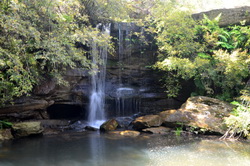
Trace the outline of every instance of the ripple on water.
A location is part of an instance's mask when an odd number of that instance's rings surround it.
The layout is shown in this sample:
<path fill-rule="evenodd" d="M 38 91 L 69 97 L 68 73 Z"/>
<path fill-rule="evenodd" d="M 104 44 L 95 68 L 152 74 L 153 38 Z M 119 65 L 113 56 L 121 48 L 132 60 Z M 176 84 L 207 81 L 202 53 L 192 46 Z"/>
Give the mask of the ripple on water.
<path fill-rule="evenodd" d="M 221 141 L 203 140 L 204 141 L 194 143 L 190 143 L 182 145 L 175 146 L 171 146 L 152 148 L 145 151 L 149 157 L 150 161 L 147 166 L 203 166 L 201 165 L 210 166 L 250 166 L 250 152 L 248 144 L 248 151 L 244 145 L 239 145 L 239 143 L 225 142 Z"/>
<path fill-rule="evenodd" d="M 100 134 L 97 132 L 89 132 L 85 133 L 72 133 L 53 136 L 45 136 L 42 138 L 27 138 L 10 141 L 0 144 L 0 166 L 85 166 L 250 166 L 250 143 L 244 142 L 229 142 L 219 141 L 216 137 L 215 139 L 194 137 L 176 137 L 175 135 L 171 136 L 158 136 L 142 135 L 135 138 L 121 137 L 116 137 L 111 135 L 107 137 L 108 134 Z"/>

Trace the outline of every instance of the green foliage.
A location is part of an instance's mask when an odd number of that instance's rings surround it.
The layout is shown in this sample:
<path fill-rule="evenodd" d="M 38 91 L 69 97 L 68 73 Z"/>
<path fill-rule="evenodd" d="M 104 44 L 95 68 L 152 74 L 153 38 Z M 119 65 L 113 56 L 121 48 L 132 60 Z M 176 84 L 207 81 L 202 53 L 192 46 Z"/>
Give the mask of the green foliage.
<path fill-rule="evenodd" d="M 152 16 L 151 21 L 152 19 L 151 27 L 147 30 L 156 34 L 156 38 L 157 44 L 159 48 L 160 54 L 160 60 L 162 60 L 168 56 L 185 57 L 189 57 L 195 54 L 195 53 L 203 51 L 203 47 L 197 40 L 195 35 L 196 31 L 195 29 L 196 23 L 191 17 L 189 13 L 179 10 L 175 8 L 174 4 L 162 2 L 155 6 L 152 12 Z"/>
<path fill-rule="evenodd" d="M 230 116 L 225 119 L 225 122 L 228 127 L 228 129 L 224 136 L 221 138 L 229 138 L 229 139 L 233 138 L 237 135 L 239 135 L 238 137 L 242 136 L 246 137 L 249 133 L 250 129 L 250 110 L 249 99 L 248 104 L 240 103 L 235 101 L 230 104 L 236 105 L 232 112 Z"/>
<path fill-rule="evenodd" d="M 2 120 L 0 120 L 0 130 L 4 128 L 10 128 L 13 124 L 10 122 Z"/>
<path fill-rule="evenodd" d="M 221 15 L 220 13 L 217 17 L 212 20 L 211 20 L 205 15 L 204 14 L 204 19 L 202 20 L 201 25 L 197 27 L 198 33 L 203 36 L 205 42 L 208 47 L 208 48 L 213 49 L 209 51 L 211 51 L 221 49 L 226 50 L 230 52 L 236 49 L 248 49 L 249 47 L 249 27 L 246 26 L 245 27 L 243 23 L 241 26 L 230 26 L 223 28 L 219 27 L 219 25 L 218 25 Z"/>
<path fill-rule="evenodd" d="M 182 127 L 177 127 L 175 131 L 174 131 L 176 136 L 181 136 L 182 131 L 183 133 Z"/>
<path fill-rule="evenodd" d="M 192 95 L 206 95 L 219 98 L 225 100 L 229 100 L 238 94 L 245 84 L 245 80 L 249 75 L 249 52 L 250 30 L 249 26 L 240 25 L 238 26 L 232 26 L 223 28 L 219 27 L 218 23 L 220 19 L 220 14 L 215 19 L 211 20 L 206 16 L 204 14 L 204 19 L 199 23 L 194 22 L 185 12 L 167 10 L 164 14 L 158 18 L 153 23 L 149 30 L 156 33 L 156 38 L 160 54 L 158 62 L 157 62 L 154 67 L 166 72 L 164 79 L 168 97 L 173 97 L 177 96 L 180 89 L 180 81 L 193 79 L 196 86 L 196 90 Z M 161 6 L 158 11 L 166 10 Z"/>
<path fill-rule="evenodd" d="M 234 139 L 237 134 L 239 139 L 240 135 L 241 136 L 247 137 L 250 131 L 250 96 L 249 85 L 247 85 L 241 92 L 241 96 L 240 96 L 238 101 L 234 101 L 230 103 L 235 106 L 229 117 L 225 118 L 225 122 L 228 128 L 227 132 L 223 135 L 222 139 L 227 139 L 225 138 Z"/>
<path fill-rule="evenodd" d="M 81 0 L 84 4 L 86 7 L 86 12 L 90 17 L 91 21 L 96 22 L 96 21 L 100 22 L 107 21 L 127 22 L 136 21 L 141 21 L 150 13 L 150 9 L 154 6 L 155 2 L 156 1 L 148 0 L 129 0 L 131 1 L 125 0 Z"/>
<path fill-rule="evenodd" d="M 0 2 L 0 79 L 0 106 L 16 97 L 29 94 L 38 82 L 46 77 L 55 77 L 59 84 L 66 84 L 63 78 L 64 72 L 69 68 L 84 68 L 88 69 L 91 67 L 89 59 L 87 58 L 88 52 L 83 46 L 90 47 L 93 40 L 99 45 L 109 45 L 109 37 L 104 35 L 100 34 L 98 30 L 90 26 L 83 1 L 79 0 L 62 1 L 60 0 L 53 1 L 49 0 L 27 0 L 23 1 L 13 0 L 5 0 Z"/>

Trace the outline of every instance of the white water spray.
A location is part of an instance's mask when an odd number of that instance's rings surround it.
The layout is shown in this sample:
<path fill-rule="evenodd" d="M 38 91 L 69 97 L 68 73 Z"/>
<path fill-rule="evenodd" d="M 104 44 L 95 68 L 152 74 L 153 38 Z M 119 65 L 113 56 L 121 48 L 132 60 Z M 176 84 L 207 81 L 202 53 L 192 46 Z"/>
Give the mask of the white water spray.
<path fill-rule="evenodd" d="M 105 107 L 104 109 L 105 103 L 105 87 L 106 67 L 107 57 L 108 47 L 106 46 L 97 46 L 97 45 L 93 40 L 92 47 L 92 65 L 93 73 L 91 78 L 91 82 L 92 88 L 90 98 L 89 112 L 88 121 L 89 125 L 95 127 L 99 128 L 101 124 L 105 121 Z M 110 35 L 110 24 L 106 25 L 104 25 L 98 24 L 97 28 L 101 27 L 102 25 L 102 33 L 107 34 L 105 35 Z"/>

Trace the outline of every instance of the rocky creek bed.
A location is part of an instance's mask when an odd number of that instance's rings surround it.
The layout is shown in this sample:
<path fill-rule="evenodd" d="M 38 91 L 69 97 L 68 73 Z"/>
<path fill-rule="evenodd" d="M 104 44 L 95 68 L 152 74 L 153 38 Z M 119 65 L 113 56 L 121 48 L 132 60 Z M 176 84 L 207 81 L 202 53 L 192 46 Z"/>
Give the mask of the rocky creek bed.
<path fill-rule="evenodd" d="M 163 111 L 157 114 L 152 114 L 143 116 L 135 117 L 111 118 L 113 119 L 108 120 L 100 126 L 100 132 L 108 132 L 117 130 L 118 134 L 132 137 L 137 136 L 144 132 L 154 134 L 159 134 L 166 135 L 177 130 L 180 132 L 184 131 L 196 133 L 201 133 L 205 134 L 207 133 L 218 134 L 223 135 L 227 129 L 224 123 L 224 118 L 229 116 L 229 115 L 232 110 L 232 105 L 217 99 L 202 96 L 190 97 L 179 109 L 173 110 L 174 109 Z M 79 120 L 39 120 L 35 121 L 31 121 L 14 123 L 11 129 L 6 129 L 0 132 L 0 140 L 24 137 L 28 136 L 45 134 L 43 135 L 50 135 L 57 134 L 64 131 L 75 131 L 80 132 L 89 131 L 95 131 L 99 129 L 92 126 L 88 126 L 87 122 Z"/>
<path fill-rule="evenodd" d="M 112 118 L 104 123 L 99 130 L 88 125 L 86 121 L 80 120 L 43 120 L 15 123 L 12 127 L 12 129 L 4 130 L 11 136 L 9 140 L 0 141 L 0 166 L 11 166 L 20 165 L 31 166 L 35 165 L 62 166 L 104 166 L 108 165 L 113 166 L 119 165 L 126 166 L 130 165 L 145 166 L 151 166 L 156 165 L 163 166 L 174 165 L 178 166 L 201 165 L 239 165 L 246 166 L 250 164 L 250 141 L 244 139 L 237 141 L 220 140 L 221 135 L 225 132 L 223 122 L 223 118 L 228 116 L 232 108 L 230 104 L 223 102 L 219 100 L 202 96 L 189 98 L 179 109 L 163 111 L 157 114 L 153 114 L 141 116 L 129 117 Z"/>

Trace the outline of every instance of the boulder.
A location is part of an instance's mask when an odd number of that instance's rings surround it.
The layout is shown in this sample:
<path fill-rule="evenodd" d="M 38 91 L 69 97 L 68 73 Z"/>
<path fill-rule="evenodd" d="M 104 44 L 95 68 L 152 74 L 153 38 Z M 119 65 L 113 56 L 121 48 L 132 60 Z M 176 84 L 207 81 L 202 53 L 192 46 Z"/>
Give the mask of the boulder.
<path fill-rule="evenodd" d="M 17 123 L 13 124 L 12 128 L 14 136 L 17 137 L 23 137 L 33 135 L 41 134 L 43 131 L 43 127 L 41 126 L 41 122 L 20 122 L 22 123 Z"/>
<path fill-rule="evenodd" d="M 224 116 L 229 116 L 230 112 L 232 111 L 233 107 L 232 105 L 226 102 L 213 98 L 202 96 L 197 96 L 193 97 L 190 97 L 181 107 L 181 109 L 188 110 L 193 110 L 193 112 L 197 111 L 197 113 L 211 114 L 216 117 L 221 118 L 226 117 Z"/>
<path fill-rule="evenodd" d="M 50 128 L 45 128 L 43 132 L 43 135 L 57 135 L 62 132 L 61 131 L 61 130 Z"/>
<path fill-rule="evenodd" d="M 159 127 L 155 127 L 143 129 L 142 131 L 147 133 L 154 134 L 166 134 L 171 131 L 171 129 L 166 127 L 161 126 Z"/>
<path fill-rule="evenodd" d="M 41 125 L 45 128 L 61 128 L 66 127 L 70 125 L 70 121 L 68 120 L 63 120 L 51 119 L 47 119 L 45 120 L 39 120 L 36 122 L 41 122 Z"/>
<path fill-rule="evenodd" d="M 0 129 L 0 141 L 6 140 L 13 139 L 13 135 L 11 134 L 11 130 L 9 129 Z"/>
<path fill-rule="evenodd" d="M 156 127 L 161 125 L 162 124 L 162 120 L 160 116 L 158 115 L 148 115 L 140 117 L 139 117 L 135 119 L 136 120 L 132 122 L 133 126 L 134 129 L 136 130 L 140 130 L 151 127 Z"/>
<path fill-rule="evenodd" d="M 105 122 L 100 126 L 100 130 L 103 131 L 110 131 L 115 130 L 118 126 L 119 125 L 117 121 L 115 119 L 111 119 Z"/>
<path fill-rule="evenodd" d="M 201 128 L 211 132 L 214 132 L 224 134 L 226 130 L 226 125 L 223 123 L 224 117 L 228 117 L 233 108 L 233 106 L 228 103 L 224 102 L 220 100 L 208 97 L 202 96 L 198 96 L 196 97 L 191 97 L 182 105 L 180 109 L 176 110 L 172 110 L 164 111 L 160 113 L 159 114 L 163 121 L 163 125 L 166 126 L 172 127 L 178 125 L 184 125 L 193 127 L 197 128 Z"/>
<path fill-rule="evenodd" d="M 131 130 L 124 130 L 126 131 L 122 131 L 121 130 L 120 135 L 130 137 L 136 137 L 140 135 L 140 132 Z"/>
<path fill-rule="evenodd" d="M 191 114 L 193 113 L 188 110 L 178 109 L 180 110 L 170 110 L 164 111 L 159 113 L 160 118 L 161 117 L 163 121 L 163 125 L 169 127 L 175 127 L 179 124 L 176 123 L 183 123 L 188 124 L 190 122 L 195 120 L 194 116 Z"/>

